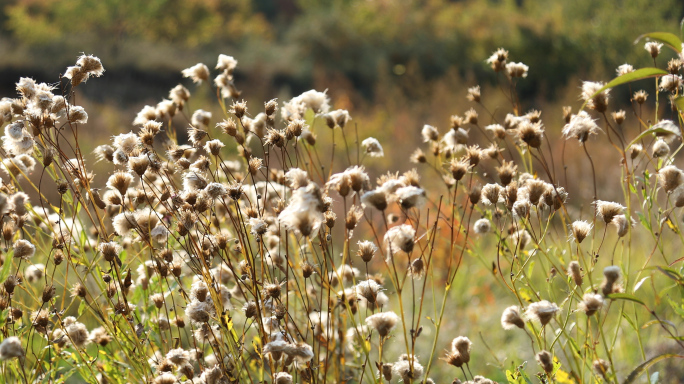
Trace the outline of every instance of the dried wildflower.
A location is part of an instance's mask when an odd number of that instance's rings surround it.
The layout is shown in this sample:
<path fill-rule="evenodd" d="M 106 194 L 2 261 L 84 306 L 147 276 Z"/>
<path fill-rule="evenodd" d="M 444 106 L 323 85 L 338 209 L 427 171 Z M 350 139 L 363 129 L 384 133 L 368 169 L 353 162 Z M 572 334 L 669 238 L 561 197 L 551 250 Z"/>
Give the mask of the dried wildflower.
<path fill-rule="evenodd" d="M 68 115 L 67 120 L 72 123 L 82 124 L 86 124 L 88 120 L 88 116 L 83 107 L 77 106 L 72 106 L 68 111 Z"/>
<path fill-rule="evenodd" d="M 286 372 L 279 372 L 274 375 L 274 384 L 291 384 L 293 383 L 293 379 L 291 375 Z"/>
<path fill-rule="evenodd" d="M 539 321 L 543 327 L 550 322 L 554 317 L 556 313 L 560 310 L 558 306 L 554 303 L 545 300 L 541 300 L 543 301 L 533 303 L 529 305 L 525 312 L 525 316 L 528 320 L 532 320 Z"/>
<path fill-rule="evenodd" d="M 536 359 L 539 364 L 548 376 L 549 375 L 553 372 L 553 357 L 551 353 L 547 351 L 543 350 L 536 355 Z"/>
<path fill-rule="evenodd" d="M 429 125 L 425 124 L 421 130 L 421 134 L 424 142 L 435 142 L 439 140 L 439 134 L 438 129 L 433 126 Z"/>
<path fill-rule="evenodd" d="M 219 54 L 218 61 L 215 69 L 219 70 L 223 72 L 227 72 L 228 74 L 232 74 L 238 63 L 236 59 L 230 56 L 223 54 Z"/>
<path fill-rule="evenodd" d="M 684 182 L 684 173 L 674 165 L 669 165 L 662 168 L 658 171 L 658 180 L 661 187 L 669 194 L 671 193 Z"/>
<path fill-rule="evenodd" d="M 483 234 L 488 233 L 491 229 L 491 224 L 489 220 L 485 218 L 481 218 L 474 223 L 473 228 L 476 234 Z"/>
<path fill-rule="evenodd" d="M 506 330 L 510 330 L 517 327 L 523 330 L 525 326 L 524 321 L 520 313 L 519 307 L 515 306 L 511 306 L 506 308 L 502 314 L 501 321 L 502 327 Z"/>
<path fill-rule="evenodd" d="M 494 71 L 497 72 L 503 71 L 506 67 L 506 62 L 508 58 L 508 51 L 502 48 L 498 48 L 485 62 L 489 63 Z"/>
<path fill-rule="evenodd" d="M 616 215 L 620 214 L 624 211 L 625 207 L 617 203 L 599 200 L 597 200 L 593 203 L 596 207 L 596 213 L 598 217 L 602 219 L 606 223 L 610 223 Z"/>
<path fill-rule="evenodd" d="M 409 356 L 405 355 L 402 355 L 397 362 L 393 364 L 392 369 L 392 375 L 395 376 L 400 377 L 403 382 L 407 383 L 411 383 L 418 380 L 423 376 L 424 370 L 423 366 L 418 362 L 417 357 L 413 355 Z"/>
<path fill-rule="evenodd" d="M 194 83 L 200 84 L 204 81 L 208 80 L 210 75 L 208 67 L 205 64 L 199 63 L 181 71 L 183 77 L 187 78 L 191 78 Z"/>
<path fill-rule="evenodd" d="M 14 358 L 24 357 L 25 353 L 19 338 L 15 336 L 10 336 L 5 339 L 0 345 L 0 360 L 6 360 Z"/>
<path fill-rule="evenodd" d="M 19 258 L 25 260 L 29 260 L 35 254 L 36 248 L 33 244 L 28 241 L 23 239 L 20 239 L 15 242 L 13 246 L 14 252 L 14 257 Z"/>
<path fill-rule="evenodd" d="M 683 84 L 683 80 L 681 76 L 677 75 L 668 74 L 661 77 L 659 84 L 659 90 L 663 92 L 670 92 L 675 93 L 681 88 Z"/>
<path fill-rule="evenodd" d="M 112 341 L 112 337 L 108 334 L 104 327 L 97 327 L 90 332 L 89 337 L 89 341 L 103 347 L 107 345 Z"/>
<path fill-rule="evenodd" d="M 579 310 L 583 311 L 587 316 L 591 316 L 601 309 L 603 307 L 604 301 L 601 295 L 591 293 L 584 294 L 582 302 L 580 302 L 579 306 Z"/>
<path fill-rule="evenodd" d="M 77 65 L 81 67 L 82 71 L 87 73 L 90 76 L 99 77 L 104 73 L 104 69 L 100 59 L 92 55 L 81 55 L 77 60 Z"/>
<path fill-rule="evenodd" d="M 298 168 L 290 168 L 286 174 L 285 172 L 285 177 L 289 184 L 292 189 L 296 189 L 307 186 L 310 180 L 307 172 Z"/>
<path fill-rule="evenodd" d="M 467 173 L 471 166 L 469 162 L 464 160 L 459 160 L 453 159 L 450 164 L 450 170 L 453 177 L 456 181 L 460 181 L 465 175 Z"/>
<path fill-rule="evenodd" d="M 362 260 L 366 263 L 370 262 L 378 248 L 373 242 L 369 241 L 359 241 L 357 244 L 359 248 L 357 252 L 357 256 L 361 257 Z"/>
<path fill-rule="evenodd" d="M 363 216 L 363 209 L 358 206 L 352 206 L 347 213 L 345 220 L 345 225 L 347 230 L 351 231 L 356 228 L 356 226 L 359 221 Z"/>
<path fill-rule="evenodd" d="M 469 88 L 468 89 L 467 98 L 469 101 L 478 102 L 479 104 L 481 97 L 481 92 L 480 87 L 479 85 Z"/>
<path fill-rule="evenodd" d="M 377 139 L 370 137 L 363 140 L 361 144 L 366 154 L 372 157 L 383 157 L 384 153 L 383 149 L 381 145 Z"/>
<path fill-rule="evenodd" d="M 657 58 L 663 45 L 662 43 L 652 42 L 646 42 L 644 46 L 645 50 L 650 54 L 653 59 Z"/>
<path fill-rule="evenodd" d="M 581 268 L 578 262 L 576 261 L 571 261 L 568 265 L 567 271 L 567 275 L 571 277 L 573 281 L 578 287 L 582 285 L 583 281 L 583 278 L 581 272 Z"/>
<path fill-rule="evenodd" d="M 338 125 L 340 128 L 344 128 L 351 118 L 348 111 L 339 109 L 323 115 L 326 120 L 328 127 L 333 128 Z"/>
<path fill-rule="evenodd" d="M 522 229 L 515 232 L 509 236 L 510 242 L 510 246 L 516 246 L 512 249 L 517 249 L 522 250 L 531 242 L 531 236 L 526 230 Z"/>
<path fill-rule="evenodd" d="M 621 64 L 616 70 L 616 72 L 617 76 L 621 76 L 635 71 L 632 65 L 628 64 Z"/>
<path fill-rule="evenodd" d="M 509 78 L 526 78 L 528 74 L 529 67 L 522 63 L 511 62 L 505 65 L 506 73 Z"/>
<path fill-rule="evenodd" d="M 408 186 L 399 188 L 394 192 L 400 204 L 403 209 L 409 209 L 415 207 L 420 208 L 425 204 L 426 200 L 426 193 L 424 189 L 410 185 Z"/>
<path fill-rule="evenodd" d="M 572 232 L 572 237 L 580 244 L 591 232 L 592 228 L 592 224 L 586 221 L 578 220 L 573 222 L 571 226 Z"/>
<path fill-rule="evenodd" d="M 55 295 L 56 291 L 56 288 L 52 285 L 46 285 L 43 290 L 42 295 L 42 303 L 46 303 L 50 302 Z"/>
<path fill-rule="evenodd" d="M 602 284 L 602 291 L 605 297 L 606 296 L 612 293 L 618 292 L 621 288 L 617 283 L 621 276 L 621 271 L 619 267 L 615 266 L 609 266 L 604 269 L 603 273 L 604 275 L 604 280 Z"/>
<path fill-rule="evenodd" d="M 213 303 L 209 302 L 204 302 L 193 300 L 186 306 L 185 313 L 188 318 L 194 323 L 199 325 L 200 324 L 208 322 L 211 318 L 216 316 L 215 309 Z"/>
<path fill-rule="evenodd" d="M 278 216 L 278 220 L 282 223 L 284 227 L 290 230 L 296 230 L 304 236 L 309 236 L 317 232 L 323 221 L 323 203 L 320 190 L 316 184 L 310 183 L 307 187 L 296 189 L 292 194 L 289 204 Z"/>
<path fill-rule="evenodd" d="M 612 111 L 611 116 L 615 122 L 619 125 L 623 123 L 625 121 L 626 117 L 626 112 L 623 110 L 619 110 L 621 111 L 613 112 Z"/>
<path fill-rule="evenodd" d="M 64 322 L 65 324 L 65 331 L 73 345 L 78 348 L 83 348 L 89 341 L 89 334 L 87 329 L 85 325 L 79 322 L 74 319 L 70 321 L 69 317 L 67 317 Z"/>
<path fill-rule="evenodd" d="M 214 156 L 218 156 L 220 153 L 221 148 L 225 146 L 220 140 L 216 139 L 205 142 L 205 151 L 206 151 Z"/>
<path fill-rule="evenodd" d="M 647 100 L 648 94 L 648 93 L 643 90 L 638 90 L 640 91 L 635 92 L 633 96 L 633 100 L 637 102 L 637 103 L 641 105 L 642 104 Z"/>
<path fill-rule="evenodd" d="M 467 111 L 466 112 L 464 116 L 464 123 L 469 124 L 477 125 L 478 121 L 478 113 L 472 108 Z"/>
<path fill-rule="evenodd" d="M 378 284 L 375 280 L 369 279 L 358 283 L 355 287 L 356 293 L 367 301 L 372 304 L 376 303 L 377 298 L 379 293 L 382 289 L 382 286 Z"/>
<path fill-rule="evenodd" d="M 386 337 L 396 326 L 399 321 L 399 317 L 396 313 L 392 312 L 382 312 L 369 316 L 365 320 L 367 326 L 377 331 L 381 337 Z"/>
<path fill-rule="evenodd" d="M 573 138 L 577 139 L 581 146 L 588 139 L 589 135 L 597 135 L 601 130 L 589 114 L 582 110 L 580 113 L 571 117 L 570 122 L 565 125 L 561 133 L 567 138 L 565 139 Z"/>
<path fill-rule="evenodd" d="M 384 236 L 385 245 L 387 249 L 388 257 L 400 251 L 407 253 L 412 252 L 415 242 L 415 231 L 412 226 L 405 224 L 404 224 L 390 228 Z"/>
<path fill-rule="evenodd" d="M 679 72 L 679 70 L 683 65 L 683 64 L 682 60 L 678 58 L 675 58 L 668 61 L 667 69 L 670 74 L 675 75 Z"/>
<path fill-rule="evenodd" d="M 468 338 L 463 336 L 460 336 L 454 339 L 453 338 L 451 345 L 451 349 L 452 353 L 457 353 L 460 357 L 461 362 L 467 364 L 470 360 L 470 351 L 472 346 L 472 342 Z"/>
<path fill-rule="evenodd" d="M 506 136 L 504 127 L 498 124 L 491 124 L 493 125 L 489 125 L 485 126 L 485 130 L 489 132 L 493 137 L 500 140 L 504 140 Z"/>
<path fill-rule="evenodd" d="M 499 201 L 500 196 L 502 191 L 502 187 L 497 184 L 486 184 L 481 190 L 481 202 L 485 205 L 496 205 Z"/>
<path fill-rule="evenodd" d="M 587 107 L 601 113 L 605 112 L 607 108 L 610 96 L 610 89 L 600 90 L 606 85 L 602 82 L 593 82 L 585 81 L 582 85 L 582 90 L 581 97 L 586 103 Z"/>
<path fill-rule="evenodd" d="M 670 148 L 668 144 L 663 140 L 659 139 L 654 142 L 651 152 L 654 158 L 659 158 L 666 157 L 670 152 Z"/>
<path fill-rule="evenodd" d="M 418 164 L 427 162 L 427 158 L 424 152 L 419 148 L 417 148 L 411 155 L 409 159 L 411 161 L 410 162 Z"/>
<path fill-rule="evenodd" d="M 595 372 L 599 375 L 605 380 L 607 380 L 607 376 L 610 368 L 609 363 L 602 359 L 598 359 L 593 361 L 592 365 Z"/>
<path fill-rule="evenodd" d="M 519 124 L 516 130 L 517 138 L 526 144 L 530 147 L 535 148 L 540 148 L 544 132 L 543 125 L 540 123 L 532 123 L 526 120 Z"/>

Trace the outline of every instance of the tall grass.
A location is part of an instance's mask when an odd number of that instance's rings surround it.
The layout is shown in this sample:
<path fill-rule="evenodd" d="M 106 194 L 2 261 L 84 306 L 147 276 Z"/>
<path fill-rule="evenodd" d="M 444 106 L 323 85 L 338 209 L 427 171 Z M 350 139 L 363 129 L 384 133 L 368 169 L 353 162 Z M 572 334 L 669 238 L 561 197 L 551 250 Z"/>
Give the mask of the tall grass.
<path fill-rule="evenodd" d="M 499 48 L 488 60 L 509 103 L 507 111 L 491 106 L 477 85 L 467 90 L 472 109 L 452 117 L 446 133 L 426 124 L 414 154 L 405 154 L 417 167 L 401 174 L 391 169 L 373 179 L 364 168 L 393 147 L 366 136 L 346 110 L 332 110 L 327 93 L 311 90 L 284 103 L 274 99 L 257 106 L 242 102 L 232 79 L 238 62 L 230 56 L 219 55 L 215 76 L 201 63 L 182 72 L 199 87 L 213 87 L 222 115 L 217 117 L 195 105 L 187 87 L 178 84 L 159 105 L 146 107 L 133 119 L 134 131 L 117 135 L 91 153 L 82 153 L 78 134 L 87 128 L 88 114 L 78 103 L 75 90 L 105 73 L 99 58 L 82 55 L 55 87 L 22 77 L 17 84 L 18 97 L 0 101 L 4 129 L 2 163 L 5 176 L 0 197 L 3 245 L 0 364 L 3 382 L 195 383 L 492 382 L 484 377 L 511 382 L 634 382 L 644 375 L 652 383 L 659 380 L 658 361 L 682 357 L 683 265 L 679 212 L 684 203 L 684 173 L 673 164 L 682 144 L 681 60 L 658 62 L 662 41 L 681 54 L 682 44 L 675 35 L 653 33 L 645 47 L 655 66 L 638 70 L 622 65 L 612 83 L 584 82 L 581 96 L 583 104 L 563 110 L 565 146 L 580 146 L 587 163 L 581 174 L 594 186 L 592 201 L 577 202 L 565 191 L 568 181 L 563 154 L 552 151 L 540 111 L 525 111 L 515 91 L 530 69 Z M 491 324 L 471 324 L 463 314 L 476 305 L 472 291 L 485 284 L 492 289 L 494 306 L 477 306 L 502 327 L 511 336 L 504 338 Z M 629 111 L 613 110 L 610 88 L 651 77 L 655 88 L 634 92 Z M 594 156 L 612 150 L 621 178 L 610 181 L 597 172 Z M 106 185 L 95 185 L 89 167 L 95 160 L 111 165 Z M 623 191 L 621 202 L 607 201 L 598 193 L 608 187 Z M 179 143 L 175 125 L 187 125 L 188 144 Z M 648 104 L 655 104 L 655 116 L 642 115 Z M 663 373 L 663 382 L 680 380 Z M 668 346 L 657 354 L 654 345 Z"/>

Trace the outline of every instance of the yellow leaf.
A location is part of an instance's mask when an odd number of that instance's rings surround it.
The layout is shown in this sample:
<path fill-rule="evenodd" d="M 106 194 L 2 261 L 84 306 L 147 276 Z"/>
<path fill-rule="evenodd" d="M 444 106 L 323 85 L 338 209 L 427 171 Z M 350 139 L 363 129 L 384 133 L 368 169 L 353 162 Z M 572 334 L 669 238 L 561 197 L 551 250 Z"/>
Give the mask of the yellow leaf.
<path fill-rule="evenodd" d="M 519 290 L 519 295 L 520 293 L 521 298 L 528 302 L 532 303 L 532 298 L 530 294 L 529 295 L 528 290 L 523 288 Z"/>
<path fill-rule="evenodd" d="M 573 384 L 574 382 L 569 374 L 561 369 L 558 369 L 555 376 L 556 381 L 561 384 Z"/>
<path fill-rule="evenodd" d="M 103 350 L 99 350 L 99 353 L 103 355 L 108 355 L 106 354 L 108 353 Z"/>
<path fill-rule="evenodd" d="M 666 222 L 668 226 L 674 233 L 679 234 L 679 229 L 674 225 L 669 217 L 666 220 Z"/>

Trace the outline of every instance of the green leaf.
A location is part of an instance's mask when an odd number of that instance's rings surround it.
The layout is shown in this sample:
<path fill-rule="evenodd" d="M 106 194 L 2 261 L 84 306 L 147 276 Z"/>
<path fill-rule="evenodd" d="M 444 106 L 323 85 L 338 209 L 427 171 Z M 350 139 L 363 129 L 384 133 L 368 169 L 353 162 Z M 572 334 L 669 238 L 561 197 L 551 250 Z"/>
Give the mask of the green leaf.
<path fill-rule="evenodd" d="M 644 362 L 634 369 L 625 380 L 622 384 L 627 384 L 634 383 L 637 378 L 645 371 L 650 367 L 656 363 L 662 360 L 669 358 L 684 358 L 684 356 L 675 354 L 661 354 Z"/>
<path fill-rule="evenodd" d="M 592 95 L 589 100 L 593 99 L 597 95 L 604 91 L 604 90 L 616 87 L 616 86 L 652 77 L 656 77 L 669 74 L 668 72 L 658 68 L 649 67 L 645 68 L 641 68 L 629 73 L 619 76 L 608 83 Z M 586 105 L 588 101 L 587 99 L 580 109 L 583 110 Z"/>
<path fill-rule="evenodd" d="M 626 300 L 636 302 L 645 306 L 647 306 L 646 305 L 643 301 L 632 295 L 624 293 L 612 293 L 614 294 L 610 294 L 606 297 L 613 299 Z"/>
<path fill-rule="evenodd" d="M 684 305 L 676 303 L 676 302 L 669 298 L 668 297 L 668 301 L 673 309 L 680 317 L 684 318 Z"/>
<path fill-rule="evenodd" d="M 653 128 L 655 127 L 651 127 L 643 132 L 639 135 L 631 142 L 629 144 L 627 147 L 628 148 L 639 141 L 643 138 L 651 134 L 656 134 L 660 133 L 665 134 L 672 134 L 672 132 L 659 127 Z"/>
<path fill-rule="evenodd" d="M 13 251 L 11 251 L 7 253 L 5 257 L 5 261 L 0 272 L 0 283 L 4 283 L 7 278 L 10 274 L 13 257 Z"/>
<path fill-rule="evenodd" d="M 635 44 L 639 43 L 641 40 L 646 39 L 662 43 L 668 46 L 674 50 L 678 53 L 681 53 L 682 49 L 682 41 L 674 34 L 667 32 L 650 32 L 652 33 L 647 33 L 640 36 L 635 40 Z"/>
<path fill-rule="evenodd" d="M 666 320 L 660 321 L 662 320 L 652 320 L 642 325 L 641 329 L 645 329 L 653 325 L 658 324 L 668 325 L 673 328 L 674 331 L 678 330 L 677 329 L 676 325 L 670 321 Z"/>
<path fill-rule="evenodd" d="M 623 311 L 622 316 L 634 330 L 636 332 L 638 332 L 638 329 L 635 323 L 627 316 L 625 312 L 624 313 Z"/>
<path fill-rule="evenodd" d="M 680 112 L 684 113 L 684 96 L 681 96 L 674 99 L 674 103 L 677 107 Z"/>
<path fill-rule="evenodd" d="M 678 282 L 682 281 L 683 279 L 681 275 L 675 270 L 669 267 L 657 266 L 657 269 L 668 277 Z"/>
<path fill-rule="evenodd" d="M 86 305 L 85 300 L 82 299 L 80 305 L 79 303 L 78 311 L 78 315 L 79 317 L 83 314 Z"/>
<path fill-rule="evenodd" d="M 5 323 L 8 317 L 9 311 L 9 309 L 6 309 L 0 312 L 0 327 L 4 326 Z"/>

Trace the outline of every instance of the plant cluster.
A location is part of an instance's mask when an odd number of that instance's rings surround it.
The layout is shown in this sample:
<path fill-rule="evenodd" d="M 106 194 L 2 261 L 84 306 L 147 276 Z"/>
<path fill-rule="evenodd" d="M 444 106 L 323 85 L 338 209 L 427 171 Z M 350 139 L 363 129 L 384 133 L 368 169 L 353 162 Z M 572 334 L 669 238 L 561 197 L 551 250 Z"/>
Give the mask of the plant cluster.
<path fill-rule="evenodd" d="M 0 192 L 3 250 L 0 274 L 0 371 L 5 382 L 66 382 L 73 374 L 88 382 L 203 383 L 435 382 L 430 377 L 437 364 L 447 366 L 452 382 L 489 383 L 502 376 L 512 383 L 531 382 L 531 370 L 541 382 L 631 382 L 663 358 L 680 358 L 684 344 L 668 309 L 682 315 L 684 257 L 669 253 L 668 243 L 684 241 L 676 215 L 684 204 L 684 172 L 673 164 L 682 145 L 681 124 L 682 58 L 670 60 L 664 70 L 657 68 L 663 41 L 681 54 L 683 45 L 673 34 L 651 34 L 645 47 L 655 63 L 653 68 L 619 67 L 617 78 L 609 83 L 584 82 L 581 93 L 583 108 L 563 110 L 563 137 L 584 149 L 595 189 L 590 212 L 578 212 L 564 188 L 554 162 L 563 160 L 551 150 L 540 111 L 523 112 L 515 90 L 531 69 L 500 48 L 487 59 L 510 103 L 509 112 L 492 112 L 478 86 L 468 89 L 467 98 L 475 107 L 452 117 L 447 132 L 426 124 L 421 130 L 424 144 L 409 157 L 417 168 L 401 173 L 392 169 L 373 180 L 363 166 L 386 151 L 376 138 L 359 138 L 359 129 L 346 110 L 333 109 L 327 93 L 310 90 L 284 103 L 274 99 L 257 106 L 246 105 L 234 83 L 235 58 L 220 54 L 215 74 L 202 62 L 181 72 L 199 86 L 213 82 L 222 116 L 194 108 L 190 89 L 178 84 L 157 106 L 145 106 L 133 120 L 134 131 L 120 134 L 95 149 L 96 160 L 112 165 L 105 185 L 96 185 L 78 137 L 89 116 L 77 103 L 75 90 L 105 71 L 98 57 L 83 55 L 65 72 L 58 88 L 22 77 L 17 84 L 18 97 L 0 100 L 0 116 L 4 130 L 1 167 L 6 177 Z M 522 365 L 506 368 L 492 352 L 500 370 L 473 372 L 471 362 L 487 359 L 495 343 L 442 333 L 453 317 L 456 280 L 468 280 L 463 266 L 480 263 L 491 267 L 491 277 L 507 291 L 499 310 L 503 329 L 522 334 L 539 368 Z M 591 138 L 604 135 L 620 157 L 618 183 L 625 199 L 619 202 L 600 199 L 592 159 Z M 634 91 L 629 113 L 611 108 L 611 87 L 654 76 L 656 89 Z M 642 327 L 649 321 L 661 341 L 669 340 L 678 352 L 649 357 Z M 637 346 L 644 364 L 628 367 L 616 359 L 621 343 Z M 651 254 L 632 257 L 635 241 L 651 241 Z M 655 99 L 654 124 L 642 114 L 642 104 Z M 188 144 L 178 142 L 177 124 L 187 126 Z M 323 139 L 332 143 L 330 154 L 317 149 Z M 58 199 L 47 198 L 46 190 L 55 188 Z M 670 100 L 669 112 L 657 107 Z"/>

